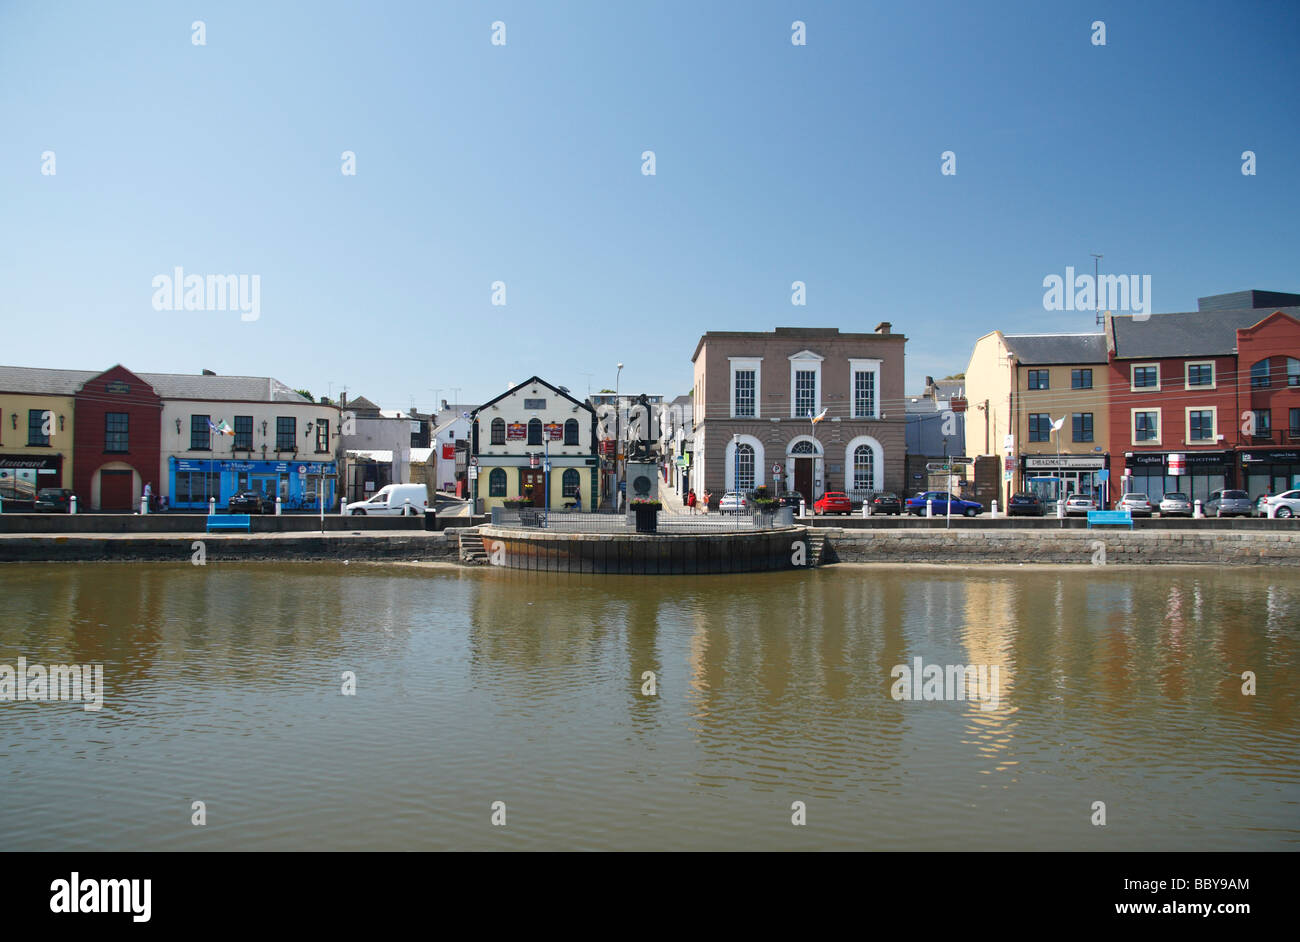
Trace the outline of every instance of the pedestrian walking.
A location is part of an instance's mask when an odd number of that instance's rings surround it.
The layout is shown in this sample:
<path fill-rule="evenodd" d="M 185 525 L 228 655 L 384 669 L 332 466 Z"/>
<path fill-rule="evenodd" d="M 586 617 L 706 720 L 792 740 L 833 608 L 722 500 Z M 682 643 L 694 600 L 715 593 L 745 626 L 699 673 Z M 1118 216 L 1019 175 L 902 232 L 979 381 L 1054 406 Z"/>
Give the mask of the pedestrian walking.
<path fill-rule="evenodd" d="M 697 499 L 693 488 L 688 491 L 686 499 L 687 505 L 691 514 L 695 514 Z"/>

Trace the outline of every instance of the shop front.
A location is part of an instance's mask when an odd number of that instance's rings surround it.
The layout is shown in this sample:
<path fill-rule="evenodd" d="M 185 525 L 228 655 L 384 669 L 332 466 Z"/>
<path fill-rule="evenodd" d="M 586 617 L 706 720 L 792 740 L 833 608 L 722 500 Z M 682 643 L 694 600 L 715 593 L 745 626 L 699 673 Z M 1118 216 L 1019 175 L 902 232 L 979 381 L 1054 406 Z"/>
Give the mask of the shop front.
<path fill-rule="evenodd" d="M 169 506 L 174 509 L 207 510 L 210 498 L 215 498 L 217 507 L 224 508 L 230 497 L 237 493 L 253 491 L 270 500 L 280 497 L 282 510 L 319 510 L 322 489 L 328 510 L 334 506 L 336 466 L 334 462 L 253 461 L 181 459 L 169 458 Z"/>
<path fill-rule="evenodd" d="M 1021 459 L 1021 471 L 1024 491 L 1035 494 L 1044 502 L 1055 502 L 1068 495 L 1075 494 L 1096 499 L 1099 506 L 1111 504 L 1118 498 L 1114 493 L 1108 492 L 1106 480 L 1110 462 L 1109 454 L 1083 455 L 1023 455 Z"/>
<path fill-rule="evenodd" d="M 1241 451 L 1242 480 L 1245 489 L 1254 501 L 1266 493 L 1276 495 L 1287 490 L 1300 488 L 1300 449 L 1256 449 Z"/>
<path fill-rule="evenodd" d="M 25 507 L 33 501 L 37 490 L 48 487 L 61 487 L 63 455 L 39 456 L 11 454 L 0 456 L 0 501 L 20 503 Z"/>
<path fill-rule="evenodd" d="M 1151 501 L 1159 501 L 1164 493 L 1183 493 L 1193 500 L 1207 501 L 1213 491 L 1234 486 L 1233 453 L 1225 451 L 1203 452 L 1187 452 L 1131 453 L 1125 456 L 1125 475 L 1121 483 L 1122 491 L 1146 494 Z M 1182 474 L 1178 473 L 1177 461 L 1170 467 L 1170 455 L 1181 456 Z"/>

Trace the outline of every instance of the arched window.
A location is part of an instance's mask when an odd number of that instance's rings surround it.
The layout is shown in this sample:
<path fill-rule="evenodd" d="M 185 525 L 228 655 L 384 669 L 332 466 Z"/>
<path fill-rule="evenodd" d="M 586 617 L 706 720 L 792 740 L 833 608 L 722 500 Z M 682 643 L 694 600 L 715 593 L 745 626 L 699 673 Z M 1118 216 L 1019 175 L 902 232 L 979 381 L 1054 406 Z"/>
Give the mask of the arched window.
<path fill-rule="evenodd" d="M 1286 364 L 1287 385 L 1290 387 L 1300 387 L 1300 359 L 1290 357 L 1286 357 Z"/>
<path fill-rule="evenodd" d="M 795 444 L 791 450 L 791 453 L 797 455 L 815 455 L 815 450 L 814 445 L 809 441 L 804 440 Z"/>
<path fill-rule="evenodd" d="M 580 473 L 577 469 L 571 468 L 565 470 L 562 477 L 562 493 L 564 498 L 572 498 L 578 490 L 581 477 Z"/>
<path fill-rule="evenodd" d="M 870 445 L 863 444 L 855 448 L 853 456 L 853 466 L 852 491 L 870 491 L 874 486 L 874 452 Z"/>
<path fill-rule="evenodd" d="M 540 419 L 534 418 L 529 421 L 527 443 L 530 445 L 541 445 L 543 442 L 543 427 Z"/>
<path fill-rule="evenodd" d="M 738 445 L 735 451 L 735 477 L 734 486 L 735 490 L 748 491 L 755 487 L 755 454 L 754 449 L 751 445 L 742 443 Z"/>
<path fill-rule="evenodd" d="M 504 419 L 500 418 L 494 418 L 491 423 L 491 445 L 504 445 L 506 431 Z"/>
<path fill-rule="evenodd" d="M 564 443 L 566 446 L 579 444 L 579 422 L 575 419 L 569 419 L 565 421 L 564 432 Z"/>
<path fill-rule="evenodd" d="M 1269 373 L 1270 365 L 1270 360 L 1266 358 L 1252 365 L 1250 373 L 1251 377 L 1251 388 L 1257 388 L 1268 387 L 1270 384 L 1270 377 Z"/>
<path fill-rule="evenodd" d="M 503 497 L 507 496 L 507 478 L 506 471 L 502 468 L 493 468 L 489 475 L 489 497 Z"/>

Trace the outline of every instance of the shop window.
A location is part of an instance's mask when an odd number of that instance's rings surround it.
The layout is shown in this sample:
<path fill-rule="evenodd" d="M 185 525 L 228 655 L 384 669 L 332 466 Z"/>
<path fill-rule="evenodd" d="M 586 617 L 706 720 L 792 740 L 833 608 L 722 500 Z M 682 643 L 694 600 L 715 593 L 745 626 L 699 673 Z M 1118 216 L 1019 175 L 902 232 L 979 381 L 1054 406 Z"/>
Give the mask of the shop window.
<path fill-rule="evenodd" d="M 500 418 L 496 418 L 492 420 L 490 427 L 490 445 L 504 445 L 506 440 L 506 428 L 504 419 Z"/>
<path fill-rule="evenodd" d="M 565 421 L 564 430 L 564 445 L 569 446 L 575 446 L 579 445 L 579 422 L 575 419 L 569 419 Z"/>
<path fill-rule="evenodd" d="M 503 497 L 507 496 L 507 478 L 506 471 L 501 468 L 493 468 L 489 475 L 489 497 Z"/>
<path fill-rule="evenodd" d="M 1046 413 L 1029 414 L 1029 442 L 1050 442 L 1051 422 L 1050 415 Z"/>

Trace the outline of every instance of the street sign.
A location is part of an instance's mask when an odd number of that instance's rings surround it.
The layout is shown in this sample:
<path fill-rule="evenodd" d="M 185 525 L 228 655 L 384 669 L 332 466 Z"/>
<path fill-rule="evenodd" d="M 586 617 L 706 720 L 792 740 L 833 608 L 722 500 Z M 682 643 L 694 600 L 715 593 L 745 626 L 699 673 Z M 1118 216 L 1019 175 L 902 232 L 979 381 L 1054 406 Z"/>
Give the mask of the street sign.
<path fill-rule="evenodd" d="M 477 456 L 471 456 L 468 463 L 472 466 L 477 466 L 479 462 Z"/>
<path fill-rule="evenodd" d="M 778 464 L 774 464 L 772 467 L 772 471 L 773 475 L 779 475 L 781 472 L 781 466 Z"/>
<path fill-rule="evenodd" d="M 468 478 L 472 480 L 478 478 L 478 467 L 471 465 L 468 469 Z"/>
<path fill-rule="evenodd" d="M 931 473 L 942 473 L 951 471 L 951 465 L 944 463 L 931 462 L 926 464 L 926 470 Z"/>
<path fill-rule="evenodd" d="M 1110 471 L 1106 469 L 1102 469 L 1097 472 L 1097 476 L 1099 480 L 1104 482 L 1108 480 L 1110 476 Z"/>

